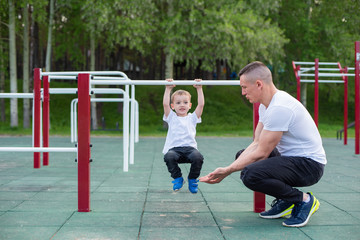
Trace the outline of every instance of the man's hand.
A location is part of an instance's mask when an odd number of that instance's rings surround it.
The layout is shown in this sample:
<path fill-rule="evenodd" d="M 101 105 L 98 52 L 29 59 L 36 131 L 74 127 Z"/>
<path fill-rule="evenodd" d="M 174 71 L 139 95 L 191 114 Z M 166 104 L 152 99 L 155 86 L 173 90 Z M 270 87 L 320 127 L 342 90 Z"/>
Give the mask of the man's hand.
<path fill-rule="evenodd" d="M 207 175 L 199 178 L 200 183 L 201 182 L 204 182 L 210 184 L 214 184 L 219 183 L 230 174 L 230 173 L 227 168 L 217 168 L 216 170 L 211 173 L 210 173 Z"/>

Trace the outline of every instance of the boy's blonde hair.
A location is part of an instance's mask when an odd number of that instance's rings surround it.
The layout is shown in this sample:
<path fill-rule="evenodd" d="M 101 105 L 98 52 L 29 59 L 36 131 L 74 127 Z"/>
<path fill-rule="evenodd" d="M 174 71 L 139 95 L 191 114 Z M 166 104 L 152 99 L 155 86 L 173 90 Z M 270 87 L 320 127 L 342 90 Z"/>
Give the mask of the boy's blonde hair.
<path fill-rule="evenodd" d="M 189 100 L 191 101 L 191 95 L 188 91 L 184 90 L 180 90 L 182 89 L 175 91 L 171 96 L 171 103 L 173 103 L 174 99 L 175 96 L 177 95 L 182 96 L 180 95 L 185 95 L 189 96 Z"/>

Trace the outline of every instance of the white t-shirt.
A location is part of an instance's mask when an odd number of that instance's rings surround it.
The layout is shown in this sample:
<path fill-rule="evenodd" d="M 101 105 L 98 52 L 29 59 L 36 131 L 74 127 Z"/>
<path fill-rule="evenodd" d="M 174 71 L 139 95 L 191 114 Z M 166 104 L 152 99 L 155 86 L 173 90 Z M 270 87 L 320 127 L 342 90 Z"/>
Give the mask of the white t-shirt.
<path fill-rule="evenodd" d="M 322 140 L 318 130 L 311 116 L 304 106 L 296 99 L 284 91 L 278 91 L 273 97 L 267 109 L 262 103 L 259 108 L 259 122 L 262 122 L 265 130 L 272 131 L 282 131 L 283 135 L 277 146 L 277 148 L 282 156 L 295 156 L 306 157 L 323 164 L 327 163 L 326 155 L 322 145 Z"/>
<path fill-rule="evenodd" d="M 163 150 L 163 154 L 167 154 L 168 150 L 174 147 L 182 147 L 189 146 L 197 148 L 197 143 L 195 139 L 196 131 L 196 127 L 197 123 L 201 123 L 201 118 L 198 118 L 195 113 L 190 113 L 184 117 L 178 117 L 174 111 L 170 111 L 169 115 L 167 117 L 163 116 L 163 120 L 168 123 L 168 130 L 166 139 L 165 144 Z"/>

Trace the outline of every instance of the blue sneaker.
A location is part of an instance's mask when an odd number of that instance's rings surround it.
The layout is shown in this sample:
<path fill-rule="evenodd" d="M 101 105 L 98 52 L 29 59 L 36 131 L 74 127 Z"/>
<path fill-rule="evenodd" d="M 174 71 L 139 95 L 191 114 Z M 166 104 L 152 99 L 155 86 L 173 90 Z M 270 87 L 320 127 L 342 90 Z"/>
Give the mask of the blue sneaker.
<path fill-rule="evenodd" d="M 180 178 L 177 178 L 172 181 L 173 185 L 173 189 L 176 193 L 178 191 L 183 187 L 184 181 L 183 177 L 178 177 Z"/>
<path fill-rule="evenodd" d="M 272 202 L 271 207 L 271 209 L 267 211 L 262 212 L 258 215 L 262 218 L 271 219 L 280 218 L 291 214 L 292 210 L 293 210 L 294 204 L 291 203 L 280 199 L 276 199 Z"/>
<path fill-rule="evenodd" d="M 283 226 L 292 227 L 301 227 L 305 226 L 308 222 L 312 214 L 316 212 L 319 209 L 320 203 L 311 192 L 307 194 L 311 195 L 310 196 L 310 200 L 308 203 L 302 202 L 295 205 L 293 210 L 292 215 L 290 218 L 283 222 Z"/>
<path fill-rule="evenodd" d="M 198 184 L 196 184 L 200 181 L 196 179 L 188 179 L 189 187 L 189 191 L 194 194 L 196 194 L 198 191 Z"/>

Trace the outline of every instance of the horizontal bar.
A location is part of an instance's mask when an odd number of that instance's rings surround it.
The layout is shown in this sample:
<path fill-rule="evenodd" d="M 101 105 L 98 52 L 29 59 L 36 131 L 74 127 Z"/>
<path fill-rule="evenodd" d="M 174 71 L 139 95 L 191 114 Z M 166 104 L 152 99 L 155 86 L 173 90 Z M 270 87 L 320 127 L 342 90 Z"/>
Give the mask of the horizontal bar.
<path fill-rule="evenodd" d="M 124 77 L 128 78 L 126 74 L 120 71 L 67 71 L 63 72 L 41 72 L 41 76 L 47 75 L 50 76 L 55 76 L 55 75 L 59 76 L 63 75 L 70 76 L 76 76 L 80 73 L 87 73 L 91 75 L 120 75 Z"/>
<path fill-rule="evenodd" d="M 0 93 L 0 98 L 33 98 L 33 93 Z"/>
<path fill-rule="evenodd" d="M 342 80 L 318 80 L 319 83 L 344 83 L 344 81 Z M 300 79 L 300 82 L 310 83 L 314 83 L 316 81 L 314 80 L 304 79 Z"/>
<path fill-rule="evenodd" d="M 315 65 L 315 62 L 308 62 L 294 61 L 295 64 L 302 65 Z M 322 65 L 338 65 L 338 63 L 336 62 L 320 62 L 317 64 Z"/>
<path fill-rule="evenodd" d="M 91 79 L 96 80 L 130 80 L 130 79 L 123 77 L 114 77 L 98 76 L 93 76 L 93 78 Z"/>
<path fill-rule="evenodd" d="M 134 80 L 130 81 L 126 80 L 127 81 L 106 80 L 91 80 L 90 84 L 95 85 L 177 85 L 181 86 L 188 85 L 218 85 L 223 86 L 227 85 L 240 86 L 240 81 L 238 80 L 206 80 L 199 82 L 195 81 L 183 80 L 175 80 L 171 82 L 169 82 L 162 80 Z"/>
<path fill-rule="evenodd" d="M 0 147 L 0 152 L 77 152 L 77 148 L 70 148 L 52 147 Z"/>
<path fill-rule="evenodd" d="M 346 73 L 318 73 L 318 76 L 321 77 L 336 77 L 351 76 L 355 76 L 355 74 L 351 73 L 353 74 L 348 73 L 344 74 Z M 314 73 L 308 74 L 309 73 L 302 74 L 304 73 L 299 73 L 299 76 L 315 76 L 315 74 Z"/>
<path fill-rule="evenodd" d="M 49 81 L 53 80 L 53 79 L 68 80 L 77 80 L 77 75 L 75 76 L 67 76 L 69 75 L 62 76 L 58 75 L 60 76 L 56 75 L 50 75 L 49 77 Z"/>
<path fill-rule="evenodd" d="M 93 102 L 123 102 L 124 100 L 124 98 L 91 98 L 90 101 Z"/>
<path fill-rule="evenodd" d="M 122 89 L 110 88 L 91 88 L 91 91 L 95 92 L 93 93 L 96 94 L 123 94 L 126 92 Z M 77 94 L 78 89 L 76 88 L 49 88 L 49 93 L 52 94 Z"/>

